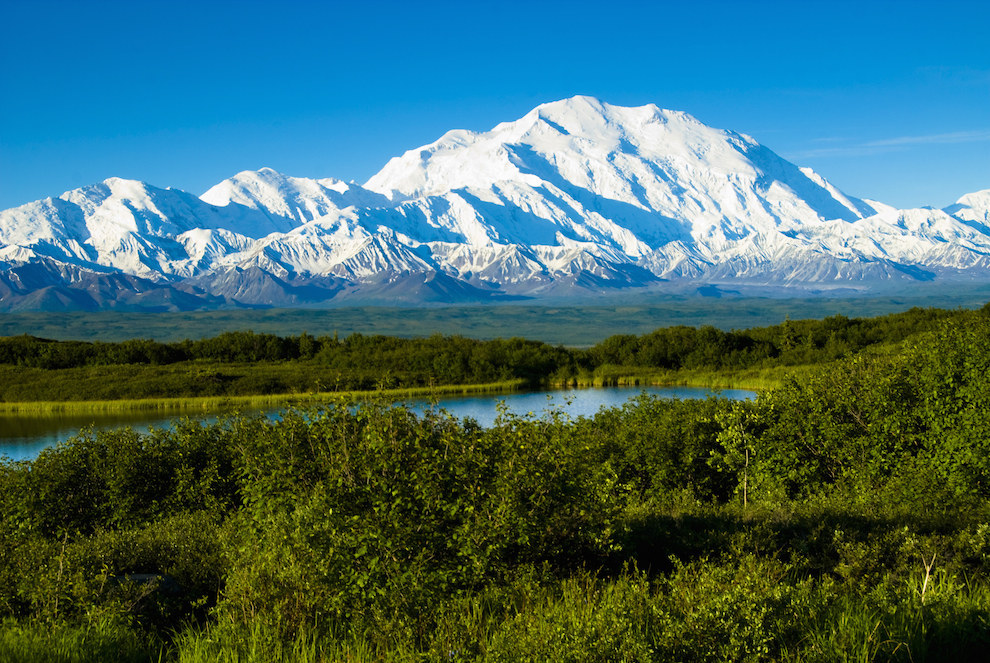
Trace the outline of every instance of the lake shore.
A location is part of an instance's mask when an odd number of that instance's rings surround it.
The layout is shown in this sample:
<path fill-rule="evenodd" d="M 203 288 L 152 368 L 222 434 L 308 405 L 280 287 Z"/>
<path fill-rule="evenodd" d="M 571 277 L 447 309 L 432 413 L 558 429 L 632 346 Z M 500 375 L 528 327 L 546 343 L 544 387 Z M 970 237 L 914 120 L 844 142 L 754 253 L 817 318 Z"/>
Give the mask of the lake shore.
<path fill-rule="evenodd" d="M 692 370 L 686 369 L 659 371 L 652 369 L 631 369 L 627 367 L 604 367 L 592 375 L 580 376 L 563 380 L 551 381 L 549 386 L 560 388 L 584 388 L 640 386 L 661 387 L 695 387 L 713 389 L 741 389 L 762 392 L 778 387 L 786 377 L 808 369 L 805 367 L 776 367 L 765 369 L 750 369 L 731 371 Z"/>
<path fill-rule="evenodd" d="M 491 383 L 446 385 L 392 389 L 228 396 L 98 400 L 36 401 L 0 402 L 0 416 L 36 416 L 50 414 L 83 414 L 139 412 L 179 414 L 220 412 L 241 409 L 258 409 L 310 405 L 340 400 L 348 400 L 422 398 L 463 395 L 511 393 L 525 389 L 526 381 L 518 379 Z M 647 387 L 677 386 L 716 389 L 742 389 L 760 392 L 774 388 L 782 382 L 785 372 L 778 368 L 730 372 L 694 371 L 647 371 L 636 373 L 627 369 L 623 371 L 609 371 L 563 380 L 552 380 L 545 386 L 558 389 L 642 386 Z"/>
<path fill-rule="evenodd" d="M 320 404 L 340 400 L 352 401 L 379 398 L 390 400 L 483 394 L 513 393 L 525 389 L 525 380 L 506 380 L 481 384 L 463 384 L 356 391 L 331 391 L 304 393 L 262 394 L 250 396 L 219 396 L 62 401 L 23 401 L 0 403 L 0 416 L 36 416 L 50 414 L 85 414 L 139 412 L 176 414 L 218 412 L 242 409 L 260 409 Z M 563 380 L 552 380 L 545 386 L 558 389 L 577 389 L 601 387 L 701 387 L 709 389 L 744 389 L 757 392 L 766 391 L 779 385 L 787 374 L 794 373 L 777 368 L 740 371 L 646 371 L 637 373 L 627 370 L 619 372 L 610 371 Z"/>
<path fill-rule="evenodd" d="M 523 379 L 492 383 L 460 385 L 444 385 L 363 391 L 342 391 L 256 395 L 102 400 L 0 402 L 0 414 L 4 415 L 75 414 L 135 412 L 160 412 L 164 413 L 211 412 L 243 408 L 258 409 L 323 403 L 338 400 L 361 400 L 373 398 L 393 399 L 493 393 L 509 393 L 520 390 L 524 384 Z"/>

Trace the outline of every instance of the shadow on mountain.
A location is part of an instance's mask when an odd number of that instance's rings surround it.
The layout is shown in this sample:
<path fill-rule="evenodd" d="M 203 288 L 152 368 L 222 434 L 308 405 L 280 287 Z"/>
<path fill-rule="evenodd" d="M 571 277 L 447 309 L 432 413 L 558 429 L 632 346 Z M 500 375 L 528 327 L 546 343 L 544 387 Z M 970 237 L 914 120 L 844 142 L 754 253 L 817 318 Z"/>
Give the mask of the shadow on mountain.
<path fill-rule="evenodd" d="M 528 146 L 522 145 L 508 146 L 515 159 L 515 163 L 522 173 L 533 175 L 554 186 L 588 210 L 596 212 L 606 219 L 632 231 L 639 240 L 654 248 L 673 241 L 681 241 L 689 245 L 694 244 L 689 223 L 625 202 L 605 197 L 573 184 L 564 178 L 547 159 Z M 630 179 L 629 184 L 638 200 L 648 207 L 644 188 Z M 555 202 L 562 203 L 558 196 L 553 196 Z M 550 192 L 544 190 L 546 195 L 551 196 Z"/>
<path fill-rule="evenodd" d="M 28 264 L 19 265 L 0 273 L 0 311 L 80 311 L 109 310 L 158 312 L 194 310 L 229 307 L 231 303 L 222 297 L 199 290 L 187 284 L 175 285 L 118 273 L 100 273 L 47 260 L 41 260 Z"/>

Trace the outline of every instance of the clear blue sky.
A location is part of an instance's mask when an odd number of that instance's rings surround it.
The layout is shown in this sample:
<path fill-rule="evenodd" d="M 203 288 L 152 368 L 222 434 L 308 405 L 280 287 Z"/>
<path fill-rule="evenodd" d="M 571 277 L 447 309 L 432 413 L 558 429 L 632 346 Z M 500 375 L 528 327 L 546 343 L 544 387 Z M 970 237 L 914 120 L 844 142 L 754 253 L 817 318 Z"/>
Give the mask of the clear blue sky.
<path fill-rule="evenodd" d="M 963 194 L 990 186 L 990 2 L 753 1 L 639 2 L 624 1 L 499 2 L 208 2 L 0 0 L 0 210 L 118 175 L 199 193 L 239 171 L 267 166 L 291 175 L 365 181 L 391 157 L 436 139 L 449 128 L 487 130 L 499 122 L 516 119 L 538 104 L 584 93 L 618 105 L 655 104 L 689 112 L 708 124 L 747 133 L 794 163 L 811 166 L 846 192 L 900 206 L 947 206 Z"/>

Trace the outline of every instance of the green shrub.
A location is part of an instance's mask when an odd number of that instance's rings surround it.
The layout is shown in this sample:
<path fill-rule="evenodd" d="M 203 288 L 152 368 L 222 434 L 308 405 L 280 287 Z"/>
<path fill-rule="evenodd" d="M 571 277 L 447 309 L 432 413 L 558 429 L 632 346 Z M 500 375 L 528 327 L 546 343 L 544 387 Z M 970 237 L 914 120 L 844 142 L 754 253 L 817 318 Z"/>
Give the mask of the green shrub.
<path fill-rule="evenodd" d="M 811 594 L 809 581 L 796 581 L 790 576 L 791 568 L 778 561 L 747 554 L 718 563 L 703 559 L 688 563 L 676 562 L 674 570 L 661 586 L 656 640 L 657 660 L 698 661 L 763 661 L 780 660 L 784 644 L 799 639 L 793 625 L 794 614 L 807 609 Z"/>
<path fill-rule="evenodd" d="M 353 412 L 342 407 L 285 415 L 280 422 L 255 422 L 241 449 L 241 482 L 246 504 L 230 546 L 232 558 L 225 608 L 251 621 L 261 611 L 291 625 L 338 619 L 375 619 L 380 612 L 400 616 L 429 615 L 431 604 L 497 582 L 517 565 L 546 562 L 565 569 L 604 558 L 613 547 L 613 525 L 620 509 L 614 474 L 607 465 L 599 465 L 570 423 L 558 418 L 540 421 L 503 415 L 499 423 L 488 431 L 434 412 L 418 418 L 404 408 L 362 407 Z"/>
<path fill-rule="evenodd" d="M 655 660 L 654 641 L 659 635 L 656 631 L 660 626 L 656 609 L 656 598 L 646 578 L 641 573 L 631 572 L 613 581 L 603 581 L 588 575 L 582 575 L 563 581 L 557 586 L 543 590 L 525 608 L 498 625 L 490 637 L 483 660 L 494 663 L 509 662 L 515 663 L 553 661 L 565 663 L 631 663 Z M 458 652 L 451 652 L 452 658 L 456 658 Z"/>

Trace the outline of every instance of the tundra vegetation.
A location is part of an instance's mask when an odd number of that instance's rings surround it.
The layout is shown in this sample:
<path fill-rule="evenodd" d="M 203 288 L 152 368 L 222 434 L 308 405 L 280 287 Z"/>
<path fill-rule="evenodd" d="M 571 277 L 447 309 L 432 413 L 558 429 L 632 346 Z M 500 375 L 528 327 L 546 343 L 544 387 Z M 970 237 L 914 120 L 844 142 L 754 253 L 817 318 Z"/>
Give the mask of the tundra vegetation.
<path fill-rule="evenodd" d="M 710 326 L 661 328 L 644 335 L 615 335 L 585 350 L 515 338 L 483 341 L 456 336 L 434 336 L 413 339 L 355 334 L 346 337 L 301 335 L 286 337 L 248 332 L 227 332 L 211 338 L 168 342 L 140 339 L 118 342 L 57 341 L 27 336 L 0 337 L 0 411 L 29 411 L 33 404 L 141 400 L 166 406 L 168 398 L 196 405 L 198 400 L 282 395 L 288 397 L 327 392 L 379 390 L 383 388 L 420 389 L 486 384 L 535 387 L 540 385 L 692 382 L 728 386 L 779 380 L 781 369 L 817 364 L 849 356 L 871 347 L 889 346 L 917 333 L 935 328 L 941 321 L 974 314 L 915 308 L 903 313 L 874 318 L 829 317 L 822 320 L 789 321 L 770 327 L 725 332 Z"/>
<path fill-rule="evenodd" d="M 737 332 L 672 327 L 639 337 L 615 337 L 581 352 L 515 340 L 486 343 L 438 337 L 413 341 L 367 337 L 338 340 L 237 335 L 183 344 L 56 344 L 23 337 L 3 340 L 1 351 L 11 370 L 97 370 L 121 347 L 138 348 L 126 360 L 155 368 L 197 364 L 199 347 L 213 367 L 260 362 L 323 365 L 347 377 L 346 362 L 369 374 L 393 361 L 395 382 L 575 379 L 583 374 L 619 376 L 622 368 L 715 370 L 800 366 L 752 401 L 666 401 L 645 396 L 588 418 L 516 416 L 504 411 L 489 429 L 434 409 L 421 416 L 383 401 L 338 400 L 285 413 L 279 420 L 234 416 L 210 425 L 187 421 L 142 435 L 127 429 L 84 433 L 28 462 L 0 462 L 0 660 L 43 661 L 870 661 L 983 660 L 990 642 L 990 307 L 975 312 L 923 310 L 865 320 L 788 321 L 775 327 Z M 143 357 L 174 350 L 171 362 Z"/>

